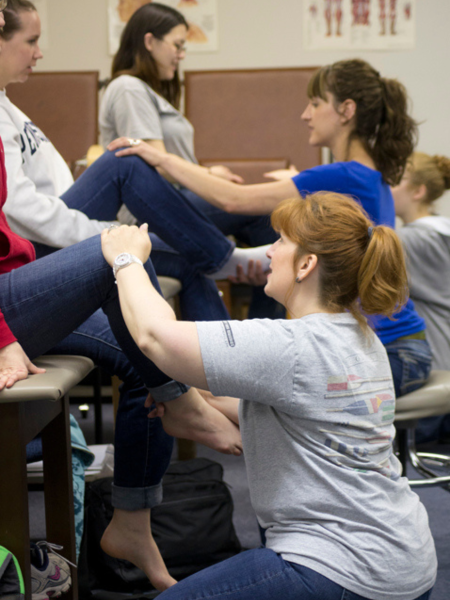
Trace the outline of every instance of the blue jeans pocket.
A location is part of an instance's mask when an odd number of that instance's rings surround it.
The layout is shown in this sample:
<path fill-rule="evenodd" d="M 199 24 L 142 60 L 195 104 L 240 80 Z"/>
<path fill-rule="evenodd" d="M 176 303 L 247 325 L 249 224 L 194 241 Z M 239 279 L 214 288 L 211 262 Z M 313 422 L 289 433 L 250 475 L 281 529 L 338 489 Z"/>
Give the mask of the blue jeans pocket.
<path fill-rule="evenodd" d="M 411 339 L 391 342 L 385 346 L 389 359 L 393 377 L 396 395 L 398 397 L 406 394 L 420 388 L 428 379 L 431 370 L 432 354 L 429 344 L 426 340 L 417 340 Z"/>

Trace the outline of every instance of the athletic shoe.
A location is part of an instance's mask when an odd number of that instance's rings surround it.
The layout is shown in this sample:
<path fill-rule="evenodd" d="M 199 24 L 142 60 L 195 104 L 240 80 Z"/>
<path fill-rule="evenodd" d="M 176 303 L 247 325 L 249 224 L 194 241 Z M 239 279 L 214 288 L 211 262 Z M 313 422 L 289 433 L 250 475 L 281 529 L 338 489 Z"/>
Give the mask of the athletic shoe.
<path fill-rule="evenodd" d="M 42 541 L 35 544 L 31 542 L 31 572 L 32 594 L 32 600 L 47 600 L 51 598 L 59 597 L 63 593 L 68 591 L 71 585 L 70 567 L 66 560 L 53 551 L 56 549 L 61 549 L 62 547 Z"/>

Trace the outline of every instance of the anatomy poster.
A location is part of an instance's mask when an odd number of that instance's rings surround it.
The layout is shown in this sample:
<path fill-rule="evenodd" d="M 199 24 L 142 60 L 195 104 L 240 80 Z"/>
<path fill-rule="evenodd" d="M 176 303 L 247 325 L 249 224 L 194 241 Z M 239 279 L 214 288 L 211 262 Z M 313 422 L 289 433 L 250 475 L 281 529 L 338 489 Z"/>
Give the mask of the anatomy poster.
<path fill-rule="evenodd" d="M 189 29 L 187 37 L 187 47 L 189 52 L 215 51 L 218 50 L 218 27 L 217 0 L 157 0 L 162 3 L 170 6 L 176 9 L 182 13 L 189 25 Z"/>
<path fill-rule="evenodd" d="M 161 3 L 176 9 L 183 14 L 190 26 L 187 38 L 187 47 L 190 52 L 214 51 L 218 49 L 218 33 L 217 0 L 157 0 Z M 118 48 L 121 34 L 125 25 L 134 12 L 150 0 L 108 0 L 109 51 L 111 55 L 115 54 Z"/>
<path fill-rule="evenodd" d="M 415 41 L 415 0 L 303 0 L 303 37 L 305 49 L 355 49 L 378 50 L 409 49 L 414 47 Z"/>

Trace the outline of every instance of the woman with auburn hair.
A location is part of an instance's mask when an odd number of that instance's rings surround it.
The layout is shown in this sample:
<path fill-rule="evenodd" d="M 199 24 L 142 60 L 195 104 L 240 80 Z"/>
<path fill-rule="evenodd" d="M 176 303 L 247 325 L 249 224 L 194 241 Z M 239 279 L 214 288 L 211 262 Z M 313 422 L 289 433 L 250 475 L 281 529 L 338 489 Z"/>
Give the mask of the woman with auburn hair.
<path fill-rule="evenodd" d="M 208 175 L 206 170 L 173 154 L 161 152 L 147 144 L 141 143 L 117 152 L 118 156 L 139 155 L 150 164 L 162 169 L 179 182 L 212 204 L 228 212 L 257 215 L 268 214 L 286 197 L 300 198 L 305 194 L 325 190 L 351 195 L 359 202 L 375 223 L 395 227 L 394 203 L 389 186 L 399 182 L 414 146 L 416 126 L 407 109 L 407 97 L 404 87 L 395 80 L 383 78 L 372 66 L 362 60 L 354 59 L 337 62 L 319 69 L 310 81 L 308 89 L 309 102 L 301 117 L 309 128 L 310 145 L 330 148 L 336 162 L 312 168 L 295 174 L 290 170 L 273 174 L 279 181 L 254 185 L 237 185 Z M 425 336 L 425 324 L 409 300 L 395 320 L 380 316 L 373 316 L 373 324 L 390 357 L 397 396 L 419 388 L 427 380 L 431 366 L 431 355 Z M 110 144 L 109 149 L 115 151 L 128 143 L 123 137 Z M 261 268 L 258 274 L 260 282 L 264 277 Z"/>
<path fill-rule="evenodd" d="M 369 327 L 363 314 L 395 315 L 407 297 L 406 274 L 401 244 L 392 228 L 374 225 L 354 201 L 338 194 L 322 193 L 283 201 L 272 214 L 272 224 L 281 237 L 267 252 L 271 265 L 265 292 L 285 306 L 294 318 L 287 320 L 257 320 L 198 323 L 177 322 L 171 308 L 158 296 L 143 268 L 136 264 L 117 275 L 121 308 L 129 330 L 141 350 L 172 377 L 216 394 L 240 397 L 240 422 L 252 504 L 266 535 L 266 547 L 253 549 L 189 577 L 162 593 L 161 600 L 194 600 L 207 597 L 226 600 L 263 600 L 307 598 L 311 600 L 428 599 L 436 577 L 436 555 L 425 508 L 410 488 L 393 451 L 395 395 L 389 362 L 382 344 Z M 146 232 L 124 226 L 101 237 L 105 259 L 111 264 L 119 253 L 126 251 L 145 261 L 151 248 Z M 157 405 L 165 426 L 174 424 L 169 404 Z"/>
<path fill-rule="evenodd" d="M 396 213 L 402 219 L 404 226 L 397 231 L 407 254 L 408 277 L 410 293 L 418 312 L 425 320 L 427 327 L 427 335 L 433 354 L 432 368 L 450 370 L 450 219 L 435 213 L 435 203 L 450 187 L 450 159 L 443 156 L 415 152 L 408 161 L 407 167 L 400 184 L 392 188 Z M 417 441 L 427 441 L 431 439 L 446 438 L 450 432 L 450 420 L 448 416 L 426 418 L 420 421 L 417 431 Z"/>

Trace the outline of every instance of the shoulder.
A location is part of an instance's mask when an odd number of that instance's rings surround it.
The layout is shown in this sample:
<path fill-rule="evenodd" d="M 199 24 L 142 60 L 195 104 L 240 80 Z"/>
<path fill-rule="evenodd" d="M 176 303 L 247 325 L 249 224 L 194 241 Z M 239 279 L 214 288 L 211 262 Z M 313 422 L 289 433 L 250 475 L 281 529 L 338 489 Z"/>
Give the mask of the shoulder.
<path fill-rule="evenodd" d="M 398 229 L 397 232 L 403 244 L 408 252 L 422 252 L 432 247 L 443 246 L 447 246 L 450 241 L 450 219 L 440 218 L 440 222 L 433 223 L 433 222 L 424 223 L 422 219 L 409 224 Z"/>
<path fill-rule="evenodd" d="M 349 163 L 338 162 L 330 164 L 321 165 L 303 171 L 291 179 L 299 190 L 308 193 L 325 190 L 338 191 L 339 186 L 346 183 L 351 172 L 349 168 Z"/>
<path fill-rule="evenodd" d="M 151 95 L 155 94 L 152 88 L 142 80 L 134 76 L 128 75 L 122 75 L 110 81 L 105 91 L 105 97 L 119 97 L 125 94 L 131 93 L 132 94 Z"/>

